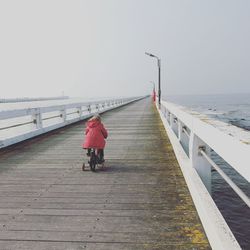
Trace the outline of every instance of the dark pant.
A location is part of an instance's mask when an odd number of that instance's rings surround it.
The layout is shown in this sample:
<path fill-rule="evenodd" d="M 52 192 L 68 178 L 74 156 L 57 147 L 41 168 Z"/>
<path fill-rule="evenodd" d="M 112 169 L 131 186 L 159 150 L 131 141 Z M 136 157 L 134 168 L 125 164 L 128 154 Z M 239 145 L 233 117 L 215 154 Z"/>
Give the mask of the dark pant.
<path fill-rule="evenodd" d="M 99 159 L 102 160 L 104 159 L 104 149 L 98 149 L 97 152 Z M 90 156 L 91 148 L 88 148 L 87 151 L 87 155 Z"/>
<path fill-rule="evenodd" d="M 97 153 L 99 157 L 100 160 L 102 161 L 104 158 L 104 150 L 102 149 L 98 149 Z"/>

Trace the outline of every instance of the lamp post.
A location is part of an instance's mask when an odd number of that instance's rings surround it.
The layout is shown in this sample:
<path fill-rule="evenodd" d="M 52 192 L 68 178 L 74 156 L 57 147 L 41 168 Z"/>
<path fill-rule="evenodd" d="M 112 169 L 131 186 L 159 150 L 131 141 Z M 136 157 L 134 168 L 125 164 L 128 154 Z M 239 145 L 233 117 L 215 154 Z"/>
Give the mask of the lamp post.
<path fill-rule="evenodd" d="M 151 54 L 152 53 L 145 52 L 145 54 L 151 57 L 153 57 L 157 59 L 158 67 L 158 103 L 160 108 L 161 102 L 161 84 L 160 82 L 161 78 L 160 80 L 161 66 L 161 62 L 160 58 L 155 55 Z"/>

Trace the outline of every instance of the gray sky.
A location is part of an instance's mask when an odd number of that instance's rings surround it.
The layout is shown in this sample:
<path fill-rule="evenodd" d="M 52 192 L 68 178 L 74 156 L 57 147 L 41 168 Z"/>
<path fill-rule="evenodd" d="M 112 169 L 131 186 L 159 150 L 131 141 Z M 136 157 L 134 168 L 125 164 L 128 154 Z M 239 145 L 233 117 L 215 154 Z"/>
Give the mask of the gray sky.
<path fill-rule="evenodd" d="M 63 90 L 66 95 L 88 97 L 141 95 L 149 92 L 152 85 L 150 81 L 157 81 L 157 63 L 155 59 L 145 55 L 145 50 L 158 55 L 162 60 L 162 84 L 163 94 L 193 94 L 250 92 L 250 1 L 246 0 L 117 0 L 43 0 L 39 1 L 31 0 L 0 0 L 0 97 L 35 96 L 60 96 Z"/>

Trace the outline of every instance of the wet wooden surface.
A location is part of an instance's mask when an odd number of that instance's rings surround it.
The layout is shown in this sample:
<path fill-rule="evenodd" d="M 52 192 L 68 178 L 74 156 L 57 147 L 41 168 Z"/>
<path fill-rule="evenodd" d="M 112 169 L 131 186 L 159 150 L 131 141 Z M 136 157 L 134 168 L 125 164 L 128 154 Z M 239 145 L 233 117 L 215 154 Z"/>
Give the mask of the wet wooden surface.
<path fill-rule="evenodd" d="M 105 156 L 108 168 L 94 173 L 90 171 L 81 171 L 84 153 L 80 146 L 82 142 L 84 123 L 79 123 L 16 145 L 0 152 L 0 249 L 53 249 L 57 250 L 90 249 L 116 250 L 125 249 L 194 249 L 210 249 L 205 235 L 171 146 L 157 112 L 150 99 L 145 99 L 104 114 L 103 121 L 109 132 Z"/>

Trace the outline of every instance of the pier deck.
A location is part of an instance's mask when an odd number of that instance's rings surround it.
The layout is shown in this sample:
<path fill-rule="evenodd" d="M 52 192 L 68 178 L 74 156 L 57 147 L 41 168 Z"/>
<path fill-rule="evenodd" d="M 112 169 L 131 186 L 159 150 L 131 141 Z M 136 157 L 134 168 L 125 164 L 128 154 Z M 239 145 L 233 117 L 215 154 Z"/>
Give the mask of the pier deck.
<path fill-rule="evenodd" d="M 165 249 L 210 249 L 209 245 L 170 143 L 157 112 L 148 98 L 103 114 L 103 121 L 109 132 L 105 156 L 108 168 L 94 173 L 90 171 L 81 171 L 83 152 L 80 146 L 82 141 L 83 135 L 84 122 L 69 126 L 13 146 L 0 152 L 0 249 L 52 249 L 56 250 L 91 249 L 113 250 L 126 249 Z"/>

